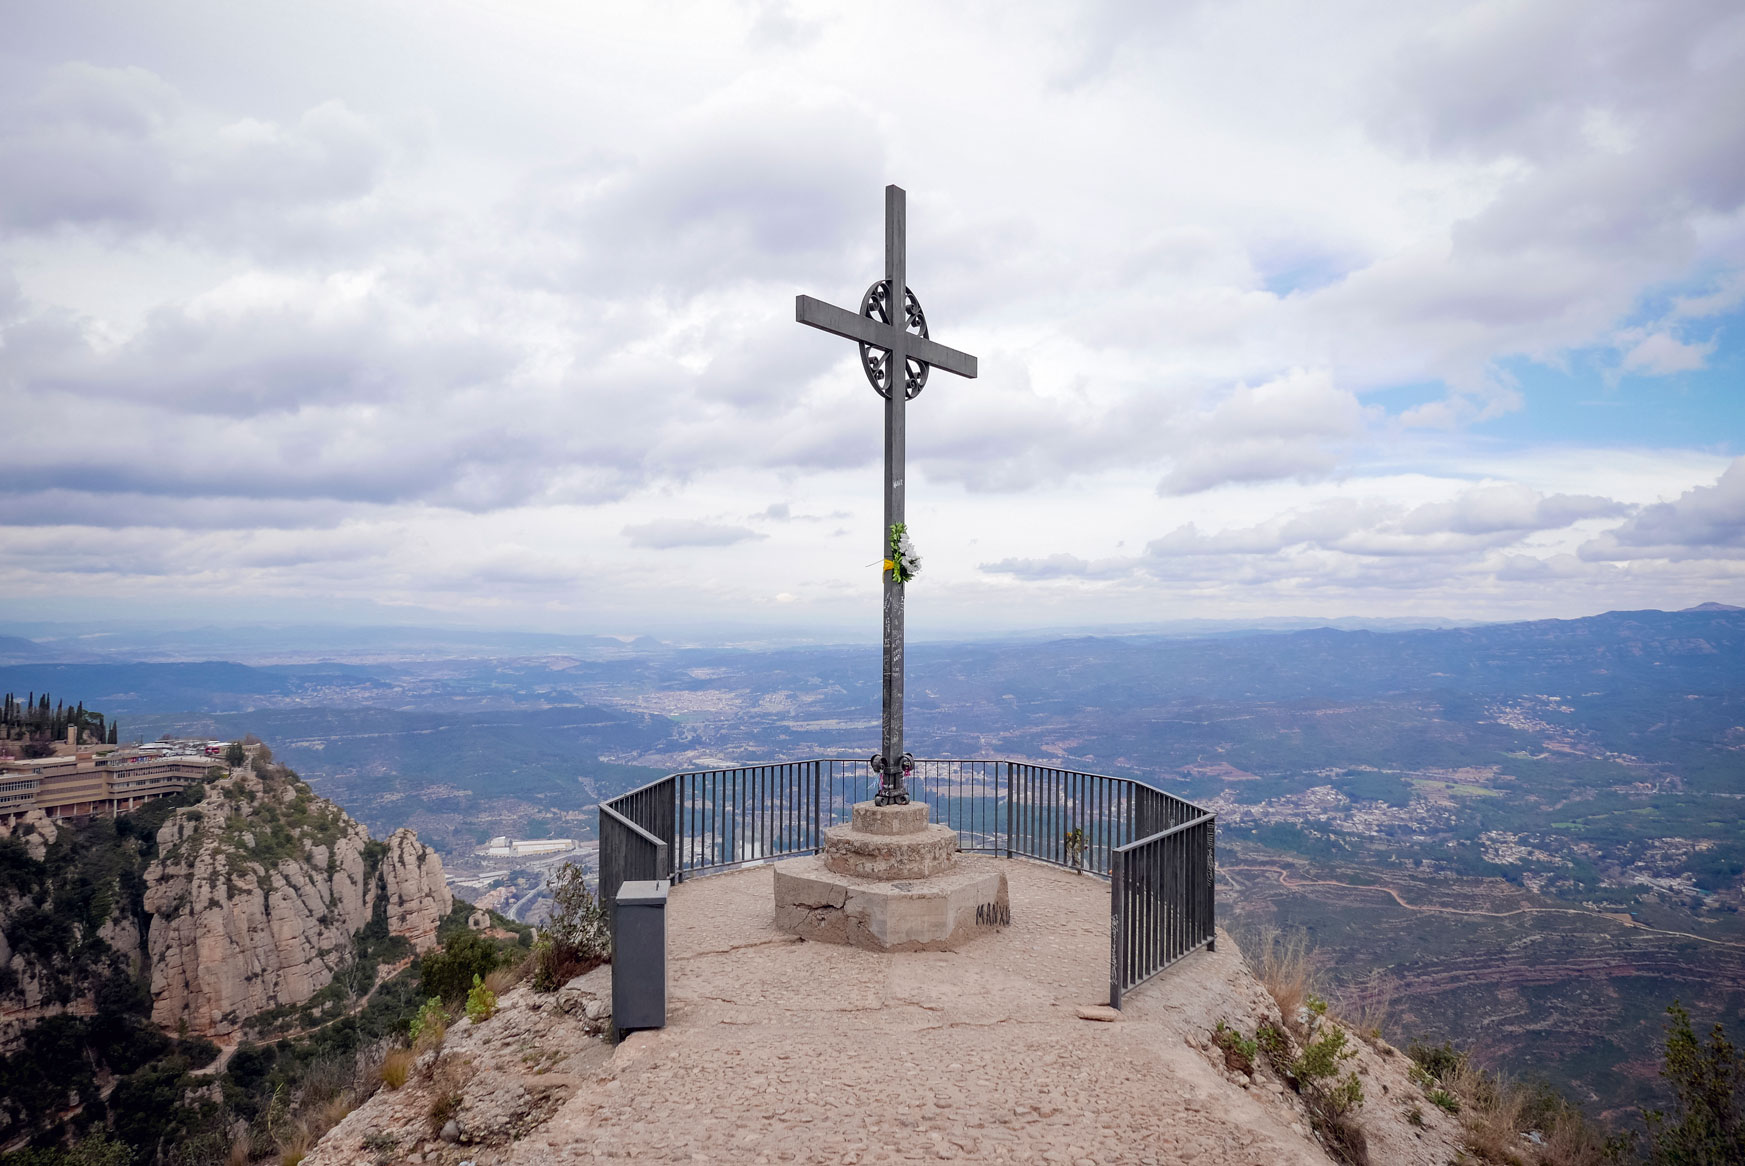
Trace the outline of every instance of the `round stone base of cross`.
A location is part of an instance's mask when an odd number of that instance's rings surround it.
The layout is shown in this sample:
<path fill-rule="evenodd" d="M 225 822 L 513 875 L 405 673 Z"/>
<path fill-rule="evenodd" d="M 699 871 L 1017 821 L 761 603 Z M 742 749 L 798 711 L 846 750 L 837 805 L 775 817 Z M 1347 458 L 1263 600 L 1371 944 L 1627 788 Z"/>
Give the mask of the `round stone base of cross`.
<path fill-rule="evenodd" d="M 955 831 L 946 826 L 930 825 L 915 833 L 899 835 L 875 834 L 858 831 L 849 826 L 832 827 L 826 831 L 823 858 L 828 869 L 840 874 L 866 879 L 890 881 L 928 878 L 948 872 L 957 861 L 958 839 Z"/>
<path fill-rule="evenodd" d="M 867 801 L 852 806 L 851 823 L 826 829 L 823 854 L 824 865 L 834 873 L 864 879 L 890 881 L 928 878 L 950 871 L 957 857 L 957 833 L 948 827 L 928 824 L 929 808 L 924 802 L 881 806 Z"/>
<path fill-rule="evenodd" d="M 920 833 L 928 828 L 930 809 L 925 803 L 913 802 L 885 805 L 867 801 L 852 805 L 850 827 L 856 832 L 879 835 L 902 835 Z"/>

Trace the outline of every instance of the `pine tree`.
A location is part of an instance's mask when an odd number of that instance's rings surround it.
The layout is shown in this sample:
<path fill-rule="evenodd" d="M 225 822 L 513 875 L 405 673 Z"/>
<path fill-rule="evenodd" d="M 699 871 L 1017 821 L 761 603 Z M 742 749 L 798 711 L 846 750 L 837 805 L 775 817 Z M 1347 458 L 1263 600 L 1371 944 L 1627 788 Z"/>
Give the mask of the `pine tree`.
<path fill-rule="evenodd" d="M 1667 1010 L 1669 1017 L 1661 1074 L 1672 1086 L 1675 1104 L 1671 1113 L 1653 1110 L 1642 1113 L 1649 1132 L 1649 1161 L 1657 1166 L 1718 1166 L 1745 1161 L 1745 1068 L 1719 1022 L 1715 1023 L 1706 1043 L 1697 1038 L 1688 1013 L 1677 1000 Z"/>

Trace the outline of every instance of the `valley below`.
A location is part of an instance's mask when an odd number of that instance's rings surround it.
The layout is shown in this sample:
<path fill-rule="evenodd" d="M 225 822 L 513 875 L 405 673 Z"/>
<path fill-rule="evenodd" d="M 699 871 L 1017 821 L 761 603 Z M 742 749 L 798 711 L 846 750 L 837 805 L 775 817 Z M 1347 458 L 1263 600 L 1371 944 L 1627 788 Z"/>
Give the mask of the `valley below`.
<path fill-rule="evenodd" d="M 1337 1006 L 1376 1021 L 1393 1042 L 1449 1040 L 1515 1076 L 1544 1078 L 1595 1113 L 1622 1120 L 1660 1096 L 1656 1068 L 1665 1007 L 1678 998 L 1703 1026 L 1718 1020 L 1739 1033 L 1745 1005 L 1745 612 L 1621 612 L 1580 620 L 1389 632 L 1322 630 L 1201 637 L 1126 636 L 911 646 L 908 737 L 917 756 L 1007 757 L 1140 778 L 1218 810 L 1220 916 L 1252 955 L 1274 938 L 1303 937 Z M 249 662 L 85 660 L 0 667 L 0 687 L 72 690 L 120 720 L 127 735 L 258 733 L 281 759 L 379 835 L 408 826 L 440 853 L 451 882 L 528 922 L 541 916 L 541 863 L 480 854 L 492 837 L 572 839 L 581 862 L 591 861 L 597 801 L 676 769 L 870 753 L 878 731 L 878 651 L 871 647 L 712 648 L 552 638 L 496 652 L 477 644 L 336 645 Z"/>

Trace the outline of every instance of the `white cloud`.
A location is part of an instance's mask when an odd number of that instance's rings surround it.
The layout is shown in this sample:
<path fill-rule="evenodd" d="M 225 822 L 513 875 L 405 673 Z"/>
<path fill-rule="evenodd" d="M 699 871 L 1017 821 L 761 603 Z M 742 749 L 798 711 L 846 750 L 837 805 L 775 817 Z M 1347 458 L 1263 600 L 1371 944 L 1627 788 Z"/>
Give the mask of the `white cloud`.
<path fill-rule="evenodd" d="M 690 520 L 659 520 L 651 522 L 626 526 L 622 532 L 633 546 L 662 550 L 691 547 L 718 547 L 767 537 L 746 527 Z"/>
<path fill-rule="evenodd" d="M 1700 344 L 1682 342 L 1664 331 L 1656 331 L 1645 336 L 1624 353 L 1621 364 L 1623 371 L 1660 376 L 1703 369 L 1718 344 L 1713 340 Z"/>
<path fill-rule="evenodd" d="M 99 227 L 123 232 L 173 230 L 207 236 L 232 230 L 239 215 L 293 214 L 362 198 L 376 186 L 387 163 L 388 148 L 377 130 L 339 101 L 323 101 L 284 123 L 241 117 L 226 119 L 190 107 L 173 84 L 141 66 L 106 68 L 75 61 L 51 67 L 34 97 L 11 105 L 0 117 L 0 172 L 9 176 L 0 186 L 0 222 L 16 230 L 38 231 L 68 226 Z"/>
<path fill-rule="evenodd" d="M 1183 422 L 1175 463 L 1159 484 L 1160 494 L 1190 494 L 1224 483 L 1312 476 L 1327 473 L 1339 463 L 1337 442 L 1356 438 L 1363 432 L 1363 411 L 1352 393 L 1335 388 L 1326 370 L 1296 370 L 1256 387 L 1240 385 L 1217 402 L 1212 409 Z"/>
<path fill-rule="evenodd" d="M 194 5 L 171 16 L 73 3 L 16 22 L 0 84 L 0 401 L 15 487 L 0 554 L 0 595 L 133 595 L 176 579 L 184 594 L 342 594 L 452 607 L 523 605 L 530 618 L 581 599 L 564 572 L 691 614 L 776 603 L 800 621 L 863 599 L 877 526 L 880 404 L 861 379 L 851 345 L 795 326 L 788 305 L 800 290 L 851 306 L 880 268 L 880 185 L 910 187 L 911 278 L 938 338 L 982 357 L 978 381 L 936 376 L 910 409 L 911 480 L 939 610 L 1019 623 L 1088 588 L 1121 610 L 1365 601 L 1420 589 L 1466 615 L 1527 603 L 1544 571 L 1583 572 L 1568 596 L 1731 584 L 1735 549 L 1706 453 L 1619 483 L 1620 445 L 1493 445 L 1484 423 L 1540 404 L 1506 367 L 1601 345 L 1615 371 L 1661 376 L 1715 366 L 1745 292 L 1745 111 L 1735 99 L 1745 24 L 1735 5 L 1465 4 L 1282 11 L 1263 3 L 934 8 L 894 74 L 878 53 L 887 12 L 764 4 L 587 11 L 520 1 L 483 11 L 438 0 L 411 22 L 321 3 L 255 15 L 243 37 L 228 7 Z M 1410 407 L 1379 404 L 1398 386 L 1415 386 Z M 550 546 L 560 527 L 586 554 Z"/>
<path fill-rule="evenodd" d="M 1645 507 L 1626 522 L 1581 547 L 1582 557 L 1594 560 L 1745 558 L 1745 457 L 1734 460 L 1713 485 L 1695 486 L 1674 500 Z"/>

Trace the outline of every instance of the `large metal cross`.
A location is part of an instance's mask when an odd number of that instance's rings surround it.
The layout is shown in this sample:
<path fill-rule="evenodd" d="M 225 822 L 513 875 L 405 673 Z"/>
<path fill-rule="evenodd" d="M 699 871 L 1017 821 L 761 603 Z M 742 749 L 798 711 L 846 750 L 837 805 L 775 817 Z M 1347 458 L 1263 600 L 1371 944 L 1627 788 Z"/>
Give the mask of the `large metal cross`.
<path fill-rule="evenodd" d="M 905 403 L 922 391 L 931 367 L 969 378 L 977 377 L 977 358 L 931 341 L 920 303 L 906 284 L 906 215 L 904 190 L 892 184 L 885 189 L 885 278 L 867 289 L 858 315 L 802 294 L 796 300 L 796 321 L 859 342 L 863 368 L 874 389 L 885 399 L 885 505 L 879 557 L 885 561 L 883 589 L 883 664 L 881 753 L 871 760 L 881 778 L 878 805 L 907 803 L 906 777 L 913 765 L 903 746 L 904 659 L 904 596 L 892 546 L 892 529 L 905 523 Z"/>

